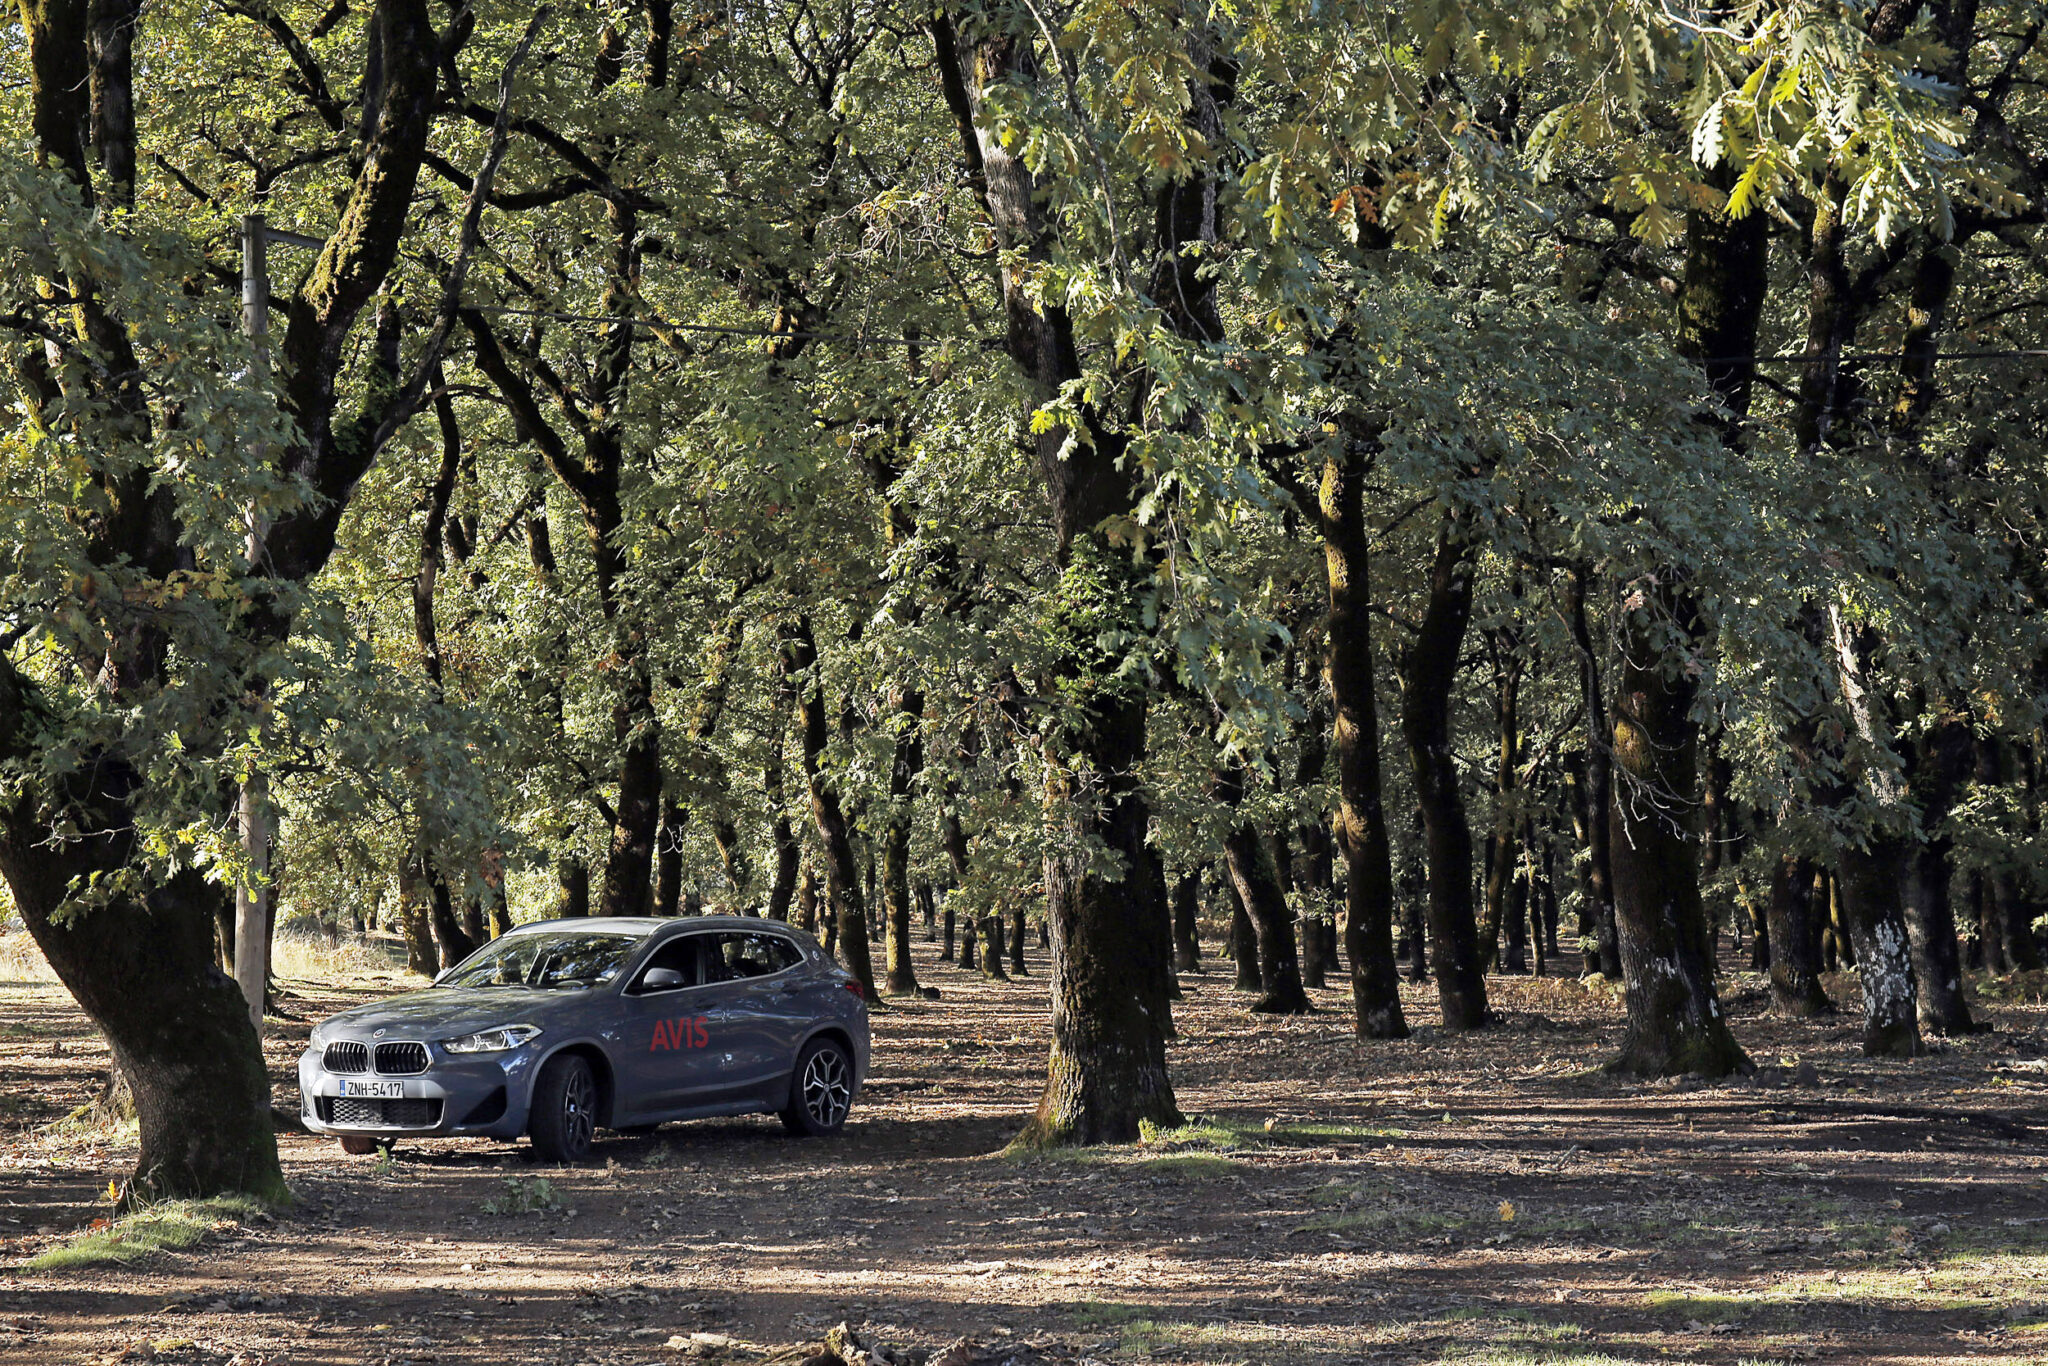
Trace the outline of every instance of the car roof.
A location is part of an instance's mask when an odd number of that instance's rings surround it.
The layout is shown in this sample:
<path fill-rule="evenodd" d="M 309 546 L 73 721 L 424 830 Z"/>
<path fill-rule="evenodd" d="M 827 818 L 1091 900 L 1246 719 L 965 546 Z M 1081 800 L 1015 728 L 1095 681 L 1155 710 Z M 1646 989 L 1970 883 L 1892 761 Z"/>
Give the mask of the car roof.
<path fill-rule="evenodd" d="M 519 934 L 545 930 L 575 929 L 643 937 L 667 928 L 677 931 L 711 929 L 733 929 L 739 926 L 791 933 L 794 928 L 782 922 L 764 918 L 729 915 L 706 915 L 690 917 L 564 917 L 516 926 L 508 934 Z"/>

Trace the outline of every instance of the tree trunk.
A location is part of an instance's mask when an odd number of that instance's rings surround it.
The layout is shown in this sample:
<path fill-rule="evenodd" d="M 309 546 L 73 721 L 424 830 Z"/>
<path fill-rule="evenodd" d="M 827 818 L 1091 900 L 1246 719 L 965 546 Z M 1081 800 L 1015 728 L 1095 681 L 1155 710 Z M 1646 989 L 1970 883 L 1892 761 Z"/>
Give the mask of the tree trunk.
<path fill-rule="evenodd" d="M 772 817 L 772 840 L 775 852 L 775 869 L 771 884 L 767 915 L 773 919 L 787 922 L 798 880 L 801 857 L 801 847 L 786 810 L 783 791 L 783 771 L 779 735 L 774 742 L 764 774 Z"/>
<path fill-rule="evenodd" d="M 1528 927 L 1532 898 L 1529 872 L 1523 865 L 1524 843 L 1512 835 L 1504 845 L 1500 858 L 1506 866 L 1507 886 L 1503 909 L 1507 942 L 1501 966 L 1505 973 L 1521 975 L 1529 972 L 1529 942 Z"/>
<path fill-rule="evenodd" d="M 428 863 L 423 872 L 427 889 L 431 931 L 438 953 L 438 970 L 445 970 L 459 963 L 475 950 L 477 943 L 467 932 L 456 914 L 453 897 L 445 876 L 439 868 Z"/>
<path fill-rule="evenodd" d="M 1354 432 L 1326 458 L 1319 491 L 1319 520 L 1324 543 L 1328 607 L 1325 673 L 1334 708 L 1333 741 L 1336 753 L 1338 801 L 1333 827 L 1346 870 L 1343 934 L 1351 981 L 1355 1033 L 1357 1037 L 1398 1039 L 1409 1035 L 1398 993 L 1398 968 L 1393 949 L 1394 891 L 1390 847 L 1383 798 L 1375 667 L 1371 635 L 1370 530 L 1366 519 L 1363 487 L 1374 445 Z"/>
<path fill-rule="evenodd" d="M 1697 729 L 1690 716 L 1695 688 L 1684 668 L 1666 660 L 1645 608 L 1626 612 L 1626 639 L 1613 715 L 1613 752 L 1617 782 L 1610 806 L 1610 845 L 1615 883 L 1616 915 L 1628 1015 L 1627 1032 L 1613 1069 L 1651 1077 L 1694 1072 L 1712 1078 L 1750 1069 L 1749 1060 L 1730 1033 L 1715 990 L 1694 854 L 1698 793 L 1695 757 Z M 1661 583 L 1647 591 L 1663 611 L 1673 614 L 1684 639 L 1697 639 L 1689 603 Z"/>
<path fill-rule="evenodd" d="M 1688 1073 L 1716 1076 L 1749 1069 L 1749 1061 L 1729 1031 L 1717 998 L 1695 848 L 1699 835 L 1698 729 L 1691 713 L 1697 690 L 1692 650 L 1703 647 L 1703 627 L 1680 565 L 1659 564 L 1623 589 L 1631 596 L 1615 606 L 1623 645 L 1611 719 L 1613 791 L 1608 804 L 1609 848 L 1620 961 L 1626 992 L 1629 1025 L 1615 1068 L 1646 1076 Z M 1698 363 L 1730 413 L 1739 419 L 1749 408 L 1757 327 L 1768 283 L 1764 214 L 1732 221 L 1710 207 L 1689 215 L 1684 271 L 1678 296 L 1676 349 Z M 1715 419 L 1725 443 L 1740 445 L 1740 428 Z"/>
<path fill-rule="evenodd" d="M 1009 980 L 1003 964 L 1006 937 L 1003 912 L 998 907 L 979 919 L 982 939 L 981 960 L 981 972 L 983 976 L 995 980 Z"/>
<path fill-rule="evenodd" d="M 83 859 L 67 854 L 52 858 L 15 837 L 24 823 L 14 818 L 0 824 L 0 866 L 25 925 L 51 967 L 107 1040 L 117 1069 L 133 1091 L 141 1150 L 123 1201 L 136 1206 L 173 1198 L 245 1193 L 280 1205 L 292 1201 L 279 1167 L 270 1112 L 271 1086 L 246 1002 L 236 984 L 215 966 L 213 947 L 215 908 L 229 894 L 188 870 L 152 887 L 142 903 L 126 897 L 59 919 L 55 915 L 70 877 L 86 873 Z"/>
<path fill-rule="evenodd" d="M 480 945 L 492 937 L 486 923 L 484 902 L 482 898 L 469 896 L 463 898 L 461 904 L 461 925 L 464 935 L 475 945 Z"/>
<path fill-rule="evenodd" d="M 1992 911 L 1999 933 L 1998 937 L 2007 971 L 2032 972 L 2042 969 L 2043 960 L 2032 930 L 2033 911 L 2027 897 L 2021 892 L 2019 876 L 2009 871 L 2000 873 L 1992 882 Z"/>
<path fill-rule="evenodd" d="M 809 620 L 801 616 L 785 633 L 785 667 L 802 678 L 801 711 L 803 761 L 825 869 L 827 901 L 837 924 L 837 951 L 869 1000 L 877 1000 L 860 872 L 851 843 L 849 827 L 836 789 L 827 780 L 821 764 L 829 733 L 822 682 L 815 674 L 819 658 Z"/>
<path fill-rule="evenodd" d="M 658 832 L 651 914 L 666 918 L 673 918 L 678 912 L 682 889 L 682 840 L 688 814 L 672 796 L 663 802 L 663 813 Z"/>
<path fill-rule="evenodd" d="M 910 950 L 912 927 L 912 897 L 908 872 L 910 831 L 907 818 L 899 819 L 892 816 L 884 831 L 883 884 L 887 930 L 885 994 L 911 997 L 917 994 L 918 986 Z"/>
<path fill-rule="evenodd" d="M 977 916 L 970 914 L 961 918 L 961 940 L 957 966 L 964 971 L 979 971 L 978 937 L 980 920 Z"/>
<path fill-rule="evenodd" d="M 1232 907 L 1231 922 L 1226 947 L 1234 963 L 1234 990 L 1256 992 L 1262 991 L 1262 979 L 1257 947 L 1256 931 L 1237 883 L 1226 869 L 1221 879 Z"/>
<path fill-rule="evenodd" d="M 1585 608 L 1590 567 L 1582 563 L 1573 566 L 1565 584 L 1568 622 L 1580 664 L 1582 705 L 1588 741 L 1581 771 L 1572 775 L 1584 781 L 1572 787 L 1574 825 L 1587 852 L 1581 874 L 1581 889 L 1586 909 L 1582 912 L 1581 937 L 1592 941 L 1584 950 L 1587 970 L 1599 972 L 1611 981 L 1620 981 L 1621 969 L 1613 897 L 1608 811 L 1612 796 L 1610 733 L 1602 687 L 1599 657 L 1594 647 Z"/>
<path fill-rule="evenodd" d="M 1027 926 L 1025 906 L 1020 902 L 1013 910 L 1008 945 L 1008 969 L 1013 977 L 1028 975 L 1024 957 Z"/>
<path fill-rule="evenodd" d="M 1951 900 L 1953 842 L 1942 828 L 1970 771 L 1975 749 L 1973 733 L 1965 722 L 1951 718 L 1928 731 L 1917 746 L 1914 779 L 1925 839 L 1909 852 L 1903 894 L 1919 992 L 1919 1024 L 1925 1032 L 1945 1036 L 1969 1034 L 1977 1028 L 1964 997 L 1957 928 Z"/>
<path fill-rule="evenodd" d="M 1913 1057 L 1923 1050 L 1917 1019 L 1916 987 L 1900 889 L 1906 875 L 1906 849 L 1901 841 L 1873 834 L 1861 849 L 1844 849 L 1835 875 L 1842 912 L 1858 965 L 1864 1004 L 1863 1050 L 1866 1056 Z"/>
<path fill-rule="evenodd" d="M 800 927 L 807 933 L 816 934 L 818 927 L 818 888 L 815 870 L 807 860 L 802 865 L 797 904 Z"/>
<path fill-rule="evenodd" d="M 1525 907 L 1510 907 L 1510 900 L 1524 891 L 1518 887 L 1519 849 L 1515 833 L 1521 822 L 1518 770 L 1521 749 L 1519 691 L 1521 669 L 1515 654 L 1519 644 L 1511 626 L 1486 632 L 1493 661 L 1496 746 L 1493 822 L 1486 849 L 1483 913 L 1478 935 L 1482 969 L 1494 969 L 1500 962 L 1502 934 L 1509 915 L 1520 915 Z M 1526 960 L 1520 959 L 1507 971 L 1526 972 Z"/>
<path fill-rule="evenodd" d="M 1402 725 L 1424 828 L 1428 886 L 1428 936 L 1445 1030 L 1456 1032 L 1485 1028 L 1490 1019 L 1472 899 L 1472 839 L 1451 746 L 1450 708 L 1461 649 L 1469 623 L 1476 544 L 1456 513 L 1446 512 L 1439 529 L 1422 625 L 1403 657 L 1400 676 L 1403 699 Z"/>
<path fill-rule="evenodd" d="M 1044 883 L 1051 942 L 1052 1041 L 1045 1090 L 1020 1140 L 1028 1145 L 1133 1141 L 1142 1123 L 1179 1123 L 1165 1056 L 1165 1023 L 1157 1014 L 1153 969 L 1165 969 L 1145 916 L 1164 899 L 1146 884 L 1155 874 L 1147 848 L 1151 815 L 1137 777 L 1146 743 L 1145 691 L 1120 673 L 1121 654 L 1100 648 L 1104 631 L 1149 634 L 1145 614 L 1154 575 L 1104 532 L 1105 523 L 1132 515 L 1140 493 L 1122 429 L 1085 408 L 1077 416 L 1086 432 L 1051 423 L 1033 434 L 1046 489 L 1060 580 L 1043 630 L 1053 643 L 1040 695 L 1052 700 L 1039 736 L 1046 780 L 1043 805 L 1058 850 L 1045 858 Z M 1084 375 L 1073 323 L 1060 304 L 1038 299 L 1032 282 L 1038 266 L 1058 251 L 1061 224 L 1049 211 L 1039 179 L 986 115 L 985 94 L 1039 83 L 1038 34 L 1012 10 L 991 21 L 978 12 L 964 39 L 946 5 L 929 19 L 945 101 L 955 121 L 968 171 L 999 246 L 1007 351 L 1031 389 L 1033 410 Z M 1215 240 L 1215 196 L 1198 180 L 1170 180 L 1161 192 L 1170 248 L 1161 254 L 1177 292 L 1154 291 L 1173 310 L 1187 310 L 1220 341 L 1213 280 L 1199 273 L 1199 257 L 1179 252 L 1181 241 Z M 1191 117 L 1221 138 L 1217 88 L 1199 79 L 1189 82 Z M 1103 872 L 1104 855 L 1120 864 L 1120 876 Z"/>
<path fill-rule="evenodd" d="M 557 864 L 559 895 L 553 914 L 556 918 L 589 916 L 590 911 L 588 866 L 579 855 L 570 854 L 562 857 Z"/>
<path fill-rule="evenodd" d="M 1998 933 L 1990 879 L 1980 872 L 1973 872 L 1968 879 L 1968 903 L 1974 932 L 1967 961 L 1971 967 L 2000 975 L 2009 970 L 2004 954 L 2002 936 Z"/>
<path fill-rule="evenodd" d="M 399 908 L 402 937 L 406 948 L 409 971 L 431 978 L 438 972 L 438 958 L 431 921 L 432 887 L 420 864 L 420 856 L 416 854 L 400 869 Z"/>
<path fill-rule="evenodd" d="M 1303 989 L 1291 915 L 1275 873 L 1270 847 L 1253 824 L 1240 822 L 1224 836 L 1227 869 L 1253 926 L 1262 993 L 1250 1008 L 1256 1014 L 1304 1014 L 1312 1009 Z"/>
<path fill-rule="evenodd" d="M 890 995 L 915 996 L 919 987 L 911 955 L 912 903 L 909 869 L 913 789 L 924 767 L 923 724 L 924 694 L 913 688 L 897 688 L 892 698 L 896 729 L 893 745 L 888 810 L 883 822 L 882 885 L 886 918 L 885 991 Z"/>
<path fill-rule="evenodd" d="M 1174 966 L 1178 972 L 1202 972 L 1198 920 L 1201 868 L 1197 866 L 1186 871 L 1174 886 L 1173 901 Z"/>

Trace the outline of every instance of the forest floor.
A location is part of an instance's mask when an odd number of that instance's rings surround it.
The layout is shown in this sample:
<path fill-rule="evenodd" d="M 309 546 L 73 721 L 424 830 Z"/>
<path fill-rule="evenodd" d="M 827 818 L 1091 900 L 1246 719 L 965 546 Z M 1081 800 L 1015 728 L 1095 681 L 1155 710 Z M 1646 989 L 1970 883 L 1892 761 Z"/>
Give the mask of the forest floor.
<path fill-rule="evenodd" d="M 22 1263 L 106 1216 L 108 1181 L 129 1171 L 133 1134 L 52 1122 L 91 1095 L 107 1060 L 95 1033 L 49 981 L 0 982 L 0 1359 L 13 1363 L 146 1361 L 235 1366 L 580 1366 L 756 1361 L 846 1320 L 887 1345 L 926 1350 L 966 1335 L 1019 1362 L 1363 1363 L 2048 1362 L 2048 1018 L 2040 979 L 1978 983 L 1977 1009 L 1997 1027 L 1906 1063 L 1861 1058 L 1853 1019 L 1774 1021 L 1755 975 L 1723 983 L 1728 1012 L 1761 1071 L 1735 1084 L 1635 1083 L 1597 1073 L 1621 1034 L 1618 1002 L 1569 979 L 1492 979 L 1502 1025 L 1476 1037 L 1439 1034 L 1432 989 L 1409 990 L 1410 1041 L 1360 1044 L 1335 989 L 1304 1019 L 1251 1018 L 1222 961 L 1186 979 L 1170 1061 L 1182 1110 L 1207 1122 L 1130 1148 L 1042 1158 L 1003 1155 L 1036 1097 L 1046 1050 L 1045 962 L 1033 952 L 1030 978 L 1001 984 L 962 973 L 920 944 L 919 973 L 944 996 L 876 1012 L 873 1078 L 841 1138 L 796 1142 L 771 1117 L 669 1125 L 651 1138 L 602 1140 L 594 1167 L 548 1171 L 512 1145 L 454 1140 L 403 1146 L 389 1159 L 345 1157 L 326 1139 L 280 1137 L 296 1210 L 219 1218 L 199 1242 L 122 1267 L 30 1272 Z M 396 971 L 355 972 L 337 980 L 286 980 L 294 1023 L 274 1023 L 268 1047 L 280 1105 L 296 1109 L 292 1069 L 313 1018 L 407 984 Z"/>

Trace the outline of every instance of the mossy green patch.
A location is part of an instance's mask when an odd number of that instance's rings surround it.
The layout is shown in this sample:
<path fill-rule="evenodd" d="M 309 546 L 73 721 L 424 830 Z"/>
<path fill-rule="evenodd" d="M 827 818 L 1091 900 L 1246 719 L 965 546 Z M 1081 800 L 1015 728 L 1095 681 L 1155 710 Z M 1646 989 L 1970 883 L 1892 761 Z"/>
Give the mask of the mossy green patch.
<path fill-rule="evenodd" d="M 26 1272 L 66 1271 L 133 1263 L 160 1252 L 181 1250 L 195 1246 L 212 1232 L 263 1211 L 262 1203 L 250 1198 L 224 1197 L 197 1201 L 169 1201 L 139 1209 L 28 1260 L 20 1268 Z"/>

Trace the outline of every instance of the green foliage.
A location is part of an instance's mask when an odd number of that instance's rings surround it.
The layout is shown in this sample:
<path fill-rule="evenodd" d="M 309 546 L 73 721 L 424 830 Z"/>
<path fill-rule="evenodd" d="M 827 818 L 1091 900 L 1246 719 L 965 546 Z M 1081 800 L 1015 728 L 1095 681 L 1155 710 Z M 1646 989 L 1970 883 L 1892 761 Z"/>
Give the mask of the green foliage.
<path fill-rule="evenodd" d="M 513 1215 L 551 1212 L 566 1207 L 568 1199 L 545 1177 L 527 1178 L 509 1177 L 504 1180 L 502 1193 L 482 1201 L 482 1212 L 494 1215 Z"/>

